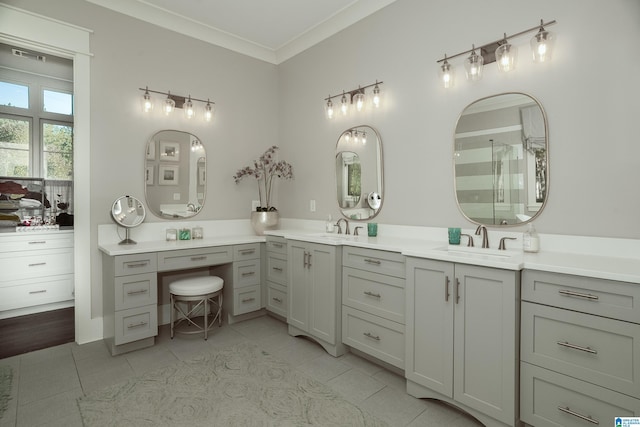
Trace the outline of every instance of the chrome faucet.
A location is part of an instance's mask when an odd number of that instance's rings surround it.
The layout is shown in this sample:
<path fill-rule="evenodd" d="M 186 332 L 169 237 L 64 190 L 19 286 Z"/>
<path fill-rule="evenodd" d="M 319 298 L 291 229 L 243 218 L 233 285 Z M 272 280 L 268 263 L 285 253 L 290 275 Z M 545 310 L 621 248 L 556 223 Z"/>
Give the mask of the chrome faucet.
<path fill-rule="evenodd" d="M 349 223 L 347 219 L 346 218 L 342 218 L 338 220 L 336 224 L 338 227 L 338 234 L 342 234 L 342 230 L 340 224 L 341 221 L 344 221 L 345 225 L 345 234 L 349 235 L 350 234 Z"/>
<path fill-rule="evenodd" d="M 482 235 L 482 248 L 489 248 L 489 243 L 488 239 L 486 226 L 482 225 L 479 225 L 475 231 L 475 235 Z"/>
<path fill-rule="evenodd" d="M 197 212 L 197 210 L 195 204 L 191 203 L 188 203 L 187 206 L 187 211 L 190 212 Z"/>

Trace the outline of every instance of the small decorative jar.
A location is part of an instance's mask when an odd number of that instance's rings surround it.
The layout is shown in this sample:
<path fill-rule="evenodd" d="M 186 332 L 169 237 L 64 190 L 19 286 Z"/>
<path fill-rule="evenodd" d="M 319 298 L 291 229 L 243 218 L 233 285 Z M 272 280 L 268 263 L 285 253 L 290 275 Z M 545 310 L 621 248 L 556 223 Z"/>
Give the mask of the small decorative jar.
<path fill-rule="evenodd" d="M 166 229 L 166 241 L 176 241 L 177 239 L 177 230 L 175 229 Z"/>
<path fill-rule="evenodd" d="M 203 239 L 203 228 L 198 226 L 192 228 L 192 239 Z"/>
<path fill-rule="evenodd" d="M 179 230 L 179 240 L 191 240 L 191 230 L 188 228 L 184 228 Z"/>

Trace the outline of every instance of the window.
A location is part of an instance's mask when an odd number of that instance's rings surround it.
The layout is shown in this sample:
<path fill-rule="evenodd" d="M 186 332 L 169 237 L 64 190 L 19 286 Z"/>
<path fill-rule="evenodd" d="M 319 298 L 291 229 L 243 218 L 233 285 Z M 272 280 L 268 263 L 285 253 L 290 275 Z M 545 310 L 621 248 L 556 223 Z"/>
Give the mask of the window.
<path fill-rule="evenodd" d="M 30 140 L 31 119 L 21 119 L 3 115 L 0 115 L 0 176 L 10 176 L 25 177 L 29 176 Z"/>
<path fill-rule="evenodd" d="M 29 87 L 25 85 L 16 84 L 4 81 L 0 81 L 0 105 L 29 109 Z"/>

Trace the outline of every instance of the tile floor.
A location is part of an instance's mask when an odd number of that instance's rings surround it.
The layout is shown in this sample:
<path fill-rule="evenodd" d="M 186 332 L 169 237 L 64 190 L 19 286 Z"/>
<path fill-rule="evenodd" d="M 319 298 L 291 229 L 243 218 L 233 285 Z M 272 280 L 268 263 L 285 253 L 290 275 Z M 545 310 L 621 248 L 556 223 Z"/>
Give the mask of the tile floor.
<path fill-rule="evenodd" d="M 201 336 L 178 335 L 171 341 L 167 325 L 162 326 L 155 346 L 150 348 L 112 357 L 102 341 L 81 345 L 72 343 L 0 360 L 0 364 L 8 364 L 14 367 L 12 395 L 8 409 L 0 420 L 0 426 L 60 426 L 69 427 L 82 425 L 75 398 L 84 394 L 127 379 L 132 376 L 181 360 L 186 360 L 201 351 L 245 341 L 255 342 L 309 376 L 325 383 L 348 400 L 384 420 L 391 426 L 468 427 L 482 426 L 476 420 L 438 401 L 414 398 L 406 394 L 404 378 L 351 353 L 338 358 L 331 357 L 318 345 L 310 340 L 288 336 L 286 324 L 268 315 L 259 318 L 219 328 L 205 342 Z"/>

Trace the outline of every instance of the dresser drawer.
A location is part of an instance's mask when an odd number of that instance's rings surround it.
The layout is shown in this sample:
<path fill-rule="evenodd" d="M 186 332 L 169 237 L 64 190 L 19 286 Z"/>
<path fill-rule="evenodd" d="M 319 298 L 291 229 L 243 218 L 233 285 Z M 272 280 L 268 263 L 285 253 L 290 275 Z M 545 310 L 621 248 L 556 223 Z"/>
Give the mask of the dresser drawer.
<path fill-rule="evenodd" d="M 174 251 L 160 252 L 157 255 L 157 259 L 158 271 L 168 271 L 186 269 L 230 263 L 233 259 L 233 248 L 229 246 L 222 246 L 218 247 L 214 247 L 178 250 Z"/>
<path fill-rule="evenodd" d="M 343 282 L 342 286 L 343 298 L 342 302 L 346 305 L 402 324 L 405 324 L 405 295 L 404 291 L 405 283 L 405 279 L 377 274 L 348 267 L 343 267 Z"/>
<path fill-rule="evenodd" d="M 74 270 L 73 261 L 73 248 L 64 248 L 62 249 L 55 249 L 41 250 L 30 252 L 0 253 L 0 287 L 13 285 L 15 280 L 45 277 L 67 274 L 73 274 Z"/>
<path fill-rule="evenodd" d="M 285 255 L 287 254 L 287 240 L 284 238 L 273 236 L 268 236 L 266 242 L 266 252 L 272 252 L 279 253 Z"/>
<path fill-rule="evenodd" d="M 272 312 L 280 315 L 284 317 L 287 317 L 288 302 L 287 297 L 287 289 L 285 286 L 281 285 L 275 283 L 267 282 L 267 296 L 266 309 Z"/>
<path fill-rule="evenodd" d="M 266 259 L 266 280 L 269 281 L 278 283 L 282 285 L 287 285 L 287 256 L 279 253 L 271 253 L 267 252 Z"/>
<path fill-rule="evenodd" d="M 143 306 L 157 303 L 157 273 L 147 273 L 144 274 L 116 277 L 114 281 L 115 290 L 115 311 Z"/>
<path fill-rule="evenodd" d="M 51 277 L 13 281 L 12 286 L 0 287 L 0 311 L 9 310 L 64 301 L 73 300 L 74 282 L 74 274 Z"/>
<path fill-rule="evenodd" d="M 251 260 L 237 261 L 233 263 L 233 278 L 234 276 L 233 285 L 234 289 L 254 285 L 259 285 L 261 278 L 260 271 L 261 273 L 261 264 L 260 259 L 249 259 Z"/>
<path fill-rule="evenodd" d="M 623 282 L 530 270 L 524 270 L 522 278 L 522 299 L 525 300 L 612 318 L 636 323 L 640 323 L 640 285 Z"/>
<path fill-rule="evenodd" d="M 233 314 L 235 316 L 259 310 L 261 307 L 261 285 L 255 285 L 253 286 L 245 287 L 238 289 L 234 289 L 234 295 Z"/>
<path fill-rule="evenodd" d="M 74 245 L 74 237 L 73 233 L 41 233 L 31 234 L 9 233 L 0 235 L 0 252 L 8 252 L 12 253 L 20 251 L 30 251 L 44 249 L 72 248 Z"/>
<path fill-rule="evenodd" d="M 532 426 L 541 427 L 582 427 L 594 425 L 613 426 L 615 417 L 640 417 L 640 400 L 563 375 L 525 363 L 521 363 L 521 395 L 520 410 L 521 420 Z"/>
<path fill-rule="evenodd" d="M 404 326 L 395 322 L 392 322 L 349 307 L 343 306 L 342 313 L 342 327 L 343 343 L 366 353 L 401 369 L 404 369 L 404 353 L 405 349 L 404 330 Z"/>
<path fill-rule="evenodd" d="M 343 266 L 346 266 L 364 270 L 388 275 L 403 278 L 405 277 L 405 257 L 399 253 L 352 247 L 345 247 L 343 251 Z"/>
<path fill-rule="evenodd" d="M 234 246 L 234 250 L 233 261 L 237 261 L 244 260 L 260 258 L 260 243 L 255 243 L 251 244 L 247 244 L 239 245 Z"/>
<path fill-rule="evenodd" d="M 157 270 L 157 258 L 156 253 L 142 253 L 144 254 L 139 254 L 115 256 L 113 260 L 114 264 L 114 276 L 118 276 L 156 272 Z"/>
<path fill-rule="evenodd" d="M 156 304 L 124 310 L 116 311 L 114 320 L 115 324 L 115 331 L 114 344 L 119 345 L 139 340 L 157 335 L 157 305 Z"/>
<path fill-rule="evenodd" d="M 521 306 L 522 319 L 521 352 L 521 360 L 546 368 L 629 395 L 640 396 L 640 329 L 640 325 L 524 302 Z"/>

